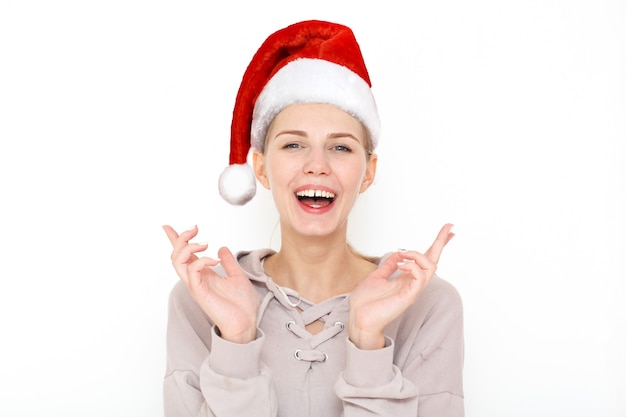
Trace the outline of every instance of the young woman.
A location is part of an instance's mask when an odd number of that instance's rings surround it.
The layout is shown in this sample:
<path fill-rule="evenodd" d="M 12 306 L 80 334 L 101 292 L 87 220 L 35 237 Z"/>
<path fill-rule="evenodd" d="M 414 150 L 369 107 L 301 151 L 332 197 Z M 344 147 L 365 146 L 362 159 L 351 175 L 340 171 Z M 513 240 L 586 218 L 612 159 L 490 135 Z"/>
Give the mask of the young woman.
<path fill-rule="evenodd" d="M 163 227 L 173 247 L 172 262 L 180 280 L 171 292 L 167 339 L 167 369 L 164 384 L 165 416 L 326 416 L 460 416 L 464 415 L 462 380 L 463 356 L 463 327 L 461 299 L 454 287 L 434 274 L 443 249 L 453 236 L 450 224 L 444 225 L 433 244 L 425 253 L 401 250 L 370 260 L 352 249 L 347 241 L 348 218 L 358 196 L 367 190 L 375 178 L 377 158 L 374 150 L 379 138 L 379 123 L 368 74 L 350 28 L 329 22 L 305 21 L 290 26 L 271 35 L 258 51 L 244 75 L 235 107 L 231 140 L 231 164 L 220 179 L 220 191 L 227 200 L 238 205 L 254 196 L 254 185 L 238 185 L 247 174 L 271 191 L 280 218 L 281 248 L 277 252 L 267 249 L 232 254 L 226 247 L 218 250 L 218 259 L 198 256 L 208 245 L 190 242 L 199 233 L 196 227 L 178 234 L 171 226 Z M 251 146 L 253 170 L 245 163 Z"/>

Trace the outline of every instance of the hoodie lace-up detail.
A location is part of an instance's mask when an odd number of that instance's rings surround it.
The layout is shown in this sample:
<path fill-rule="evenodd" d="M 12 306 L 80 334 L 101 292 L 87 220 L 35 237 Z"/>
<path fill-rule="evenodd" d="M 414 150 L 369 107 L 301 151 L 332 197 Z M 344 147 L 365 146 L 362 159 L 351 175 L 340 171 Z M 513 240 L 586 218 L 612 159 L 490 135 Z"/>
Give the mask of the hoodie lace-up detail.
<path fill-rule="evenodd" d="M 320 344 L 330 339 L 343 331 L 344 326 L 342 322 L 335 322 L 332 327 L 327 327 L 319 333 L 310 338 L 312 346 L 316 347 Z M 294 353 L 294 357 L 298 360 L 302 361 L 317 362 L 324 362 L 328 359 L 328 355 L 324 352 L 318 349 L 309 349 L 305 350 L 301 349 L 297 349 Z M 295 335 L 306 340 L 311 334 L 304 329 L 296 325 L 295 321 L 290 321 L 286 323 L 286 328 Z"/>
<path fill-rule="evenodd" d="M 319 349 L 320 345 L 341 333 L 344 329 L 344 322 L 338 321 L 329 326 L 326 323 L 331 313 L 339 303 L 343 301 L 343 297 L 334 297 L 314 305 L 310 305 L 301 298 L 298 293 L 290 289 L 280 287 L 269 278 L 266 283 L 269 291 L 263 299 L 259 311 L 259 321 L 272 299 L 276 299 L 286 310 L 297 311 L 293 318 L 285 323 L 285 329 L 297 337 L 308 342 L 308 348 L 295 349 L 293 356 L 296 360 L 311 362 L 325 362 L 329 356 L 323 351 Z M 306 330 L 307 326 L 319 320 L 324 323 L 324 327 L 319 333 L 313 334 Z"/>

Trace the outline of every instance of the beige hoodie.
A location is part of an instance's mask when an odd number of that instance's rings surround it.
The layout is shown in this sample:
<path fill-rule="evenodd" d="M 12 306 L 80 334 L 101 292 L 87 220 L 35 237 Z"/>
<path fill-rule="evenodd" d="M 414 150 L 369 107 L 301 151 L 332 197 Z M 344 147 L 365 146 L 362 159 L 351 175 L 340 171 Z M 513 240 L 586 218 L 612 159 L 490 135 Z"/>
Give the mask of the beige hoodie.
<path fill-rule="evenodd" d="M 164 401 L 165 417 L 205 416 L 230 417 L 263 416 L 298 417 L 325 417 L 404 416 L 455 417 L 464 415 L 462 371 L 464 349 L 462 303 L 458 293 L 451 284 L 435 276 L 413 305 L 386 329 L 387 346 L 379 350 L 359 350 L 348 340 L 349 294 L 337 296 L 315 305 L 301 299 L 295 291 L 277 286 L 265 273 L 262 266 L 262 259 L 273 252 L 266 249 L 237 254 L 238 261 L 258 291 L 261 301 L 257 339 L 247 344 L 230 343 L 217 335 L 212 323 L 191 297 L 181 281 L 175 285 L 170 296 L 167 336 L 167 363 L 164 384 Z M 318 319 L 325 322 L 324 330 L 314 335 L 307 332 L 304 326 Z"/>

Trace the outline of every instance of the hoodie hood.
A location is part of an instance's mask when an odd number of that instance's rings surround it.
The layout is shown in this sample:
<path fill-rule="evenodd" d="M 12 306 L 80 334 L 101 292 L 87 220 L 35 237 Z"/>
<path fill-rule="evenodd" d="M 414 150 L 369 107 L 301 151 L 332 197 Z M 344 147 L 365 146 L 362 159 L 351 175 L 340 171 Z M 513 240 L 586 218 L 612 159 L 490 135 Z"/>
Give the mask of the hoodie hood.
<path fill-rule="evenodd" d="M 251 251 L 239 251 L 235 256 L 239 264 L 247 274 L 251 281 L 261 283 L 266 283 L 269 278 L 265 272 L 263 266 L 263 259 L 277 252 L 271 249 L 264 248 Z"/>

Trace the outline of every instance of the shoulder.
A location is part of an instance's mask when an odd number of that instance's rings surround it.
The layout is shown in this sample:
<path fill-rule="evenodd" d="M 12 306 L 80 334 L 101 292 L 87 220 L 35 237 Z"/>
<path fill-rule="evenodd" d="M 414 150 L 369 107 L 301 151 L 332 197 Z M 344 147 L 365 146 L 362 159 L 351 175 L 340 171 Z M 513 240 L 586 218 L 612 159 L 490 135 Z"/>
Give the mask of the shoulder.
<path fill-rule="evenodd" d="M 179 305 L 180 304 L 185 304 L 192 299 L 187 287 L 182 280 L 178 280 L 173 286 L 170 291 L 169 296 L 169 300 L 171 304 Z"/>
<path fill-rule="evenodd" d="M 428 320 L 451 322 L 463 321 L 463 304 L 461 295 L 454 285 L 439 276 L 435 275 L 426 287 L 416 302 L 418 309 L 422 310 L 426 315 L 423 319 Z"/>
<path fill-rule="evenodd" d="M 455 307 L 462 308 L 462 298 L 459 292 L 453 284 L 437 275 L 435 275 L 431 280 L 424 290 L 420 297 L 428 298 L 430 302 L 448 307 Z"/>
<path fill-rule="evenodd" d="M 421 323 L 420 327 L 427 324 L 431 325 L 436 324 L 462 322 L 463 318 L 463 305 L 461 295 L 454 285 L 439 276 L 435 275 L 424 289 L 414 304 L 405 311 L 402 322 L 406 325 L 413 326 L 417 323 Z"/>
<path fill-rule="evenodd" d="M 195 305 L 195 302 L 191 296 L 188 289 L 185 284 L 182 280 L 178 280 L 173 286 L 169 294 L 169 304 L 170 310 L 176 310 L 187 309 L 191 306 Z"/>
<path fill-rule="evenodd" d="M 414 349 L 424 355 L 431 353 L 445 344 L 450 346 L 454 350 L 462 346 L 463 334 L 463 306 L 460 294 L 452 284 L 438 276 L 434 276 L 415 302 L 409 307 L 399 319 L 394 330 L 390 335 L 396 339 L 398 350 L 408 354 L 404 349 Z"/>
<path fill-rule="evenodd" d="M 208 317 L 192 297 L 187 287 L 183 281 L 179 280 L 172 288 L 169 295 L 169 312 L 170 320 L 179 320 L 183 322 L 188 322 L 194 324 L 194 328 L 199 325 L 205 327 L 208 323 L 210 326 L 210 321 Z"/>

